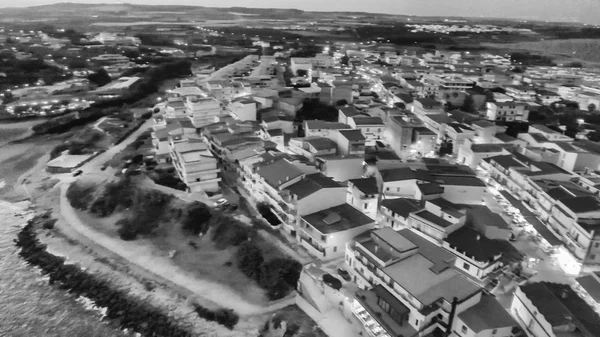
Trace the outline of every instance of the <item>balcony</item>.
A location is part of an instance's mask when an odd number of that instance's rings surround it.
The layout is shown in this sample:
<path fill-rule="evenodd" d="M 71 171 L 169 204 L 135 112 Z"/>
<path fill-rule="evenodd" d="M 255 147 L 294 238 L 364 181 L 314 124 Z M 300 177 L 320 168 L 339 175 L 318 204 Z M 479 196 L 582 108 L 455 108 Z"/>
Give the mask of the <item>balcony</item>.
<path fill-rule="evenodd" d="M 325 255 L 325 249 L 316 244 L 309 238 L 307 238 L 303 236 L 301 239 L 301 243 L 303 247 L 304 247 L 312 254 L 319 257 L 324 257 Z"/>

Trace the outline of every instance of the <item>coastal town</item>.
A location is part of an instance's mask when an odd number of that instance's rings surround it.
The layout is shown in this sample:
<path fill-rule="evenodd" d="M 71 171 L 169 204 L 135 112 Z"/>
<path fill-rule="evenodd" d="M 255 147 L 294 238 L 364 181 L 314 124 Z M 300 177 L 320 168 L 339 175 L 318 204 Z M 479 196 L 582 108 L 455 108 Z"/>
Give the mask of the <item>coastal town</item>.
<path fill-rule="evenodd" d="M 565 62 L 558 64 L 540 56 L 517 52 L 499 54 L 488 50 L 451 50 L 397 45 L 384 36 L 370 41 L 290 39 L 208 26 L 195 28 L 196 42 L 174 33 L 175 24 L 159 27 L 166 34 L 104 31 L 83 33 L 59 28 L 26 31 L 3 26 L 0 75 L 2 116 L 8 134 L 21 122 L 31 126 L 12 142 L 0 143 L 0 152 L 15 142 L 15 159 L 29 141 L 37 142 L 39 154 L 31 167 L 0 175 L 0 184 L 12 201 L 27 200 L 34 215 L 19 236 L 20 255 L 69 289 L 108 309 L 110 318 L 128 315 L 121 327 L 146 336 L 161 323 L 162 336 L 199 336 L 208 323 L 214 336 L 445 337 L 600 337 L 600 80 L 600 68 Z M 67 260 L 131 277 L 143 284 L 137 292 L 117 295 L 121 303 L 131 296 L 168 305 L 192 327 L 186 332 L 153 310 L 154 323 L 136 324 L 130 308 L 112 309 L 113 302 L 67 277 L 38 263 L 57 259 L 64 243 L 73 241 L 72 250 L 89 251 L 95 262 L 70 256 Z M 406 30 L 412 34 L 536 34 L 529 29 L 445 20 L 436 24 L 408 22 Z M 346 32 L 356 29 L 348 23 L 275 23 L 275 27 L 292 32 Z M 220 46 L 218 40 L 243 39 L 245 46 Z M 18 70 L 36 68 L 15 80 Z M 110 282 L 103 281 L 93 289 L 110 288 Z M 198 314 L 190 319 L 183 307 Z"/>

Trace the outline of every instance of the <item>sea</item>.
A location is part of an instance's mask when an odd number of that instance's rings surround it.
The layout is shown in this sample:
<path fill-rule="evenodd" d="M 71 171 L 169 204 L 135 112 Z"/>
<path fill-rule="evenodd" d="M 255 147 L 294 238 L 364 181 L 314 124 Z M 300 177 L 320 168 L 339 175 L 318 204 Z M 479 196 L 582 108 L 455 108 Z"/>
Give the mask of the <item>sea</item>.
<path fill-rule="evenodd" d="M 43 276 L 37 267 L 27 265 L 18 254 L 18 250 L 14 242 L 20 229 L 33 215 L 28 209 L 28 202 L 11 203 L 0 200 L 0 337 L 108 337 L 127 336 L 128 334 L 102 320 L 102 310 L 94 307 L 87 299 L 72 295 L 65 291 L 49 285 L 47 277 Z"/>

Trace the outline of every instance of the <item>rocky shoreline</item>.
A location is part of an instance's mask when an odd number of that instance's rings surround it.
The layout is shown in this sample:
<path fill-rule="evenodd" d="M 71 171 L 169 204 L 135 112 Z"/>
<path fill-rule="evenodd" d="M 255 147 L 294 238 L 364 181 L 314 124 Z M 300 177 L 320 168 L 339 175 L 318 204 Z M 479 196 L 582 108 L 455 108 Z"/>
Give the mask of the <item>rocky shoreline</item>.
<path fill-rule="evenodd" d="M 20 248 L 19 255 L 29 264 L 40 268 L 43 274 L 47 275 L 49 284 L 53 284 L 68 292 L 91 300 L 96 307 L 102 308 L 106 318 L 118 325 L 120 329 L 138 333 L 144 336 L 157 336 L 180 337 L 195 336 L 192 332 L 182 327 L 183 325 L 174 318 L 167 315 L 160 309 L 130 295 L 124 290 L 115 288 L 113 285 L 97 276 L 89 274 L 76 265 L 66 264 L 64 258 L 49 253 L 37 237 L 35 225 L 48 220 L 37 217 L 31 220 L 21 229 L 15 242 L 16 246 Z M 202 318 L 201 313 L 209 313 L 210 319 L 218 321 L 215 316 L 220 316 L 211 311 L 205 309 L 201 310 L 197 306 L 196 311 Z"/>

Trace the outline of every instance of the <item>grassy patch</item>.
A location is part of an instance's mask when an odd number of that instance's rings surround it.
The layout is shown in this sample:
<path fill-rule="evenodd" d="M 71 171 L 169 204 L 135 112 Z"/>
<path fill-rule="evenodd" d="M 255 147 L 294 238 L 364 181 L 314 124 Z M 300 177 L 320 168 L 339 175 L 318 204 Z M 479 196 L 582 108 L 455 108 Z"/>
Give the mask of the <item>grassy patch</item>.
<path fill-rule="evenodd" d="M 286 322 L 286 328 L 284 331 L 286 337 L 325 337 L 327 336 L 320 328 L 317 323 L 313 320 L 303 311 L 297 305 L 291 305 L 280 310 L 273 316 L 267 318 L 265 323 L 260 332 L 260 337 L 270 337 L 281 336 L 282 322 Z"/>

